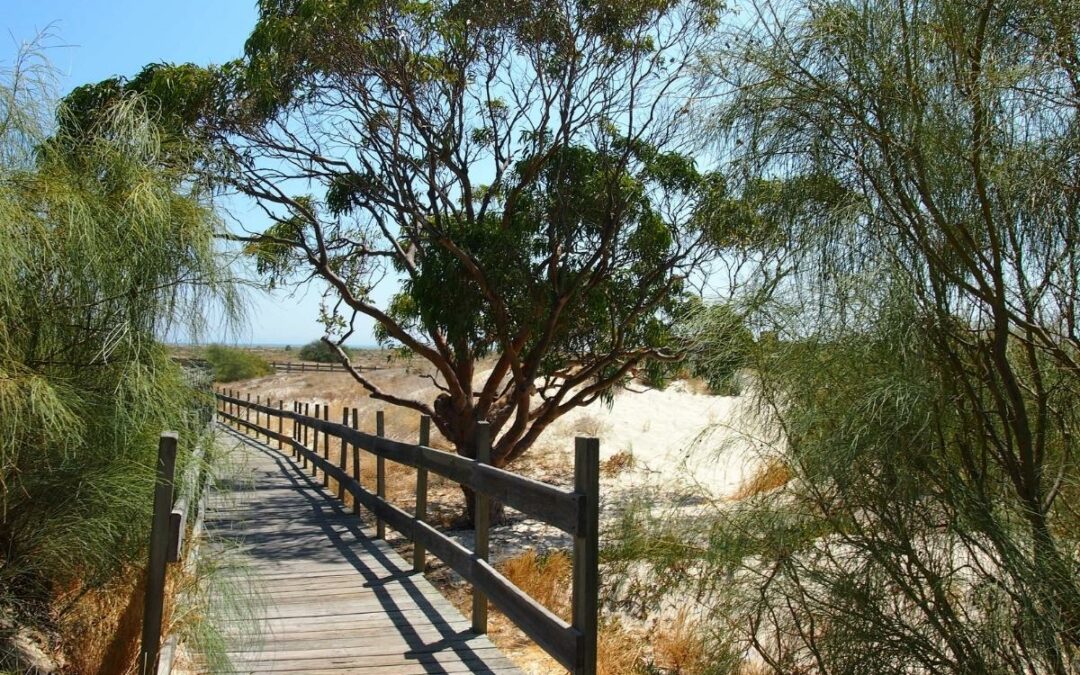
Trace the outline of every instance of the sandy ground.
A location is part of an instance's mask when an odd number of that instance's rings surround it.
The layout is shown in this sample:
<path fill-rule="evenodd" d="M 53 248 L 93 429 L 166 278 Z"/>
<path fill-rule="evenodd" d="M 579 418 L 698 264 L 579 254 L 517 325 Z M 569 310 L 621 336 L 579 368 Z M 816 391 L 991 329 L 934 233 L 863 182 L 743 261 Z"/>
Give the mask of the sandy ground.
<path fill-rule="evenodd" d="M 635 384 L 632 390 L 618 390 L 610 405 L 602 401 L 572 411 L 555 422 L 515 468 L 531 475 L 540 463 L 541 473 L 551 473 L 553 466 L 572 465 L 573 438 L 579 435 L 599 437 L 602 463 L 620 455 L 618 462 L 626 467 L 609 486 L 635 488 L 642 484 L 661 485 L 677 489 L 702 489 L 718 498 L 728 497 L 756 470 L 767 445 L 756 437 L 743 397 L 717 396 L 696 392 L 694 384 L 680 381 L 661 391 Z M 370 399 L 363 388 L 346 373 L 281 373 L 235 385 L 236 390 L 271 401 L 284 400 L 287 408 L 293 400 L 331 406 L 331 419 L 338 419 L 342 405 L 359 407 L 361 427 L 371 427 L 375 410 L 386 410 L 388 435 L 410 441 L 418 424 L 418 414 Z M 371 380 L 387 391 L 429 401 L 438 393 L 424 377 L 428 371 L 421 366 L 405 364 L 370 373 Z M 571 476 L 559 476 L 559 470 L 547 477 L 562 483 Z M 434 445 L 448 446 L 437 437 Z"/>

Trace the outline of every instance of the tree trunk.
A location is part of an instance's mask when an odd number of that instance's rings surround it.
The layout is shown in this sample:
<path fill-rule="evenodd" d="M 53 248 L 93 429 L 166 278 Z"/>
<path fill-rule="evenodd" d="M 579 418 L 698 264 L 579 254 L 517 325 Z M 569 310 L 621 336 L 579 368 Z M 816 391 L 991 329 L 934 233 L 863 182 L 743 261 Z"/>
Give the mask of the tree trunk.
<path fill-rule="evenodd" d="M 476 424 L 470 421 L 462 425 L 470 430 L 455 441 L 455 452 L 460 456 L 475 460 L 477 455 L 476 450 L 477 445 Z M 470 488 L 463 485 L 461 487 L 464 497 L 465 510 L 461 524 L 464 527 L 475 528 L 476 518 L 476 493 Z M 493 526 L 501 524 L 506 521 L 505 505 L 500 501 L 490 498 L 490 522 Z"/>
<path fill-rule="evenodd" d="M 466 486 L 461 486 L 464 498 L 466 508 L 465 521 L 469 528 L 475 529 L 476 517 L 476 495 L 474 491 Z M 492 526 L 500 525 L 505 523 L 507 519 L 505 505 L 503 502 L 493 499 L 489 499 L 489 510 L 490 522 Z"/>

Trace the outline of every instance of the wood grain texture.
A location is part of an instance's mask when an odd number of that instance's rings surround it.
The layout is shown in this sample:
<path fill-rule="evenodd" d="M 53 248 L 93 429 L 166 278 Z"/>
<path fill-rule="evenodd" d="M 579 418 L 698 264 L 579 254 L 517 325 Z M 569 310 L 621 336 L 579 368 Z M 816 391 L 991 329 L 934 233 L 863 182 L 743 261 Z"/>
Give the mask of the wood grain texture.
<path fill-rule="evenodd" d="M 235 574 L 254 586 L 261 605 L 258 627 L 240 620 L 231 628 L 233 661 L 239 673 L 396 673 L 404 675 L 427 673 L 478 673 L 520 675 L 520 671 L 486 638 L 469 631 L 469 622 L 421 575 L 366 527 L 317 479 L 312 479 L 293 458 L 227 429 L 222 442 L 234 447 L 239 460 L 231 474 L 218 480 L 219 492 L 209 500 L 206 525 L 212 545 L 243 561 Z M 317 445 L 309 458 L 329 469 L 330 475 L 346 472 L 319 457 Z"/>

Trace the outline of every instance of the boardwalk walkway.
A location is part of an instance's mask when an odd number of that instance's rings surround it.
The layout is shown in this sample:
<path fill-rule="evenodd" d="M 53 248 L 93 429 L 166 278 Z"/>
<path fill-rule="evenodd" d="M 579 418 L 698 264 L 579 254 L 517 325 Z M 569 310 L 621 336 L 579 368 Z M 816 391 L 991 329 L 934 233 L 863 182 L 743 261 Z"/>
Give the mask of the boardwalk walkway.
<path fill-rule="evenodd" d="M 264 601 L 258 628 L 262 639 L 250 646 L 242 634 L 235 634 L 234 662 L 241 673 L 355 673 L 359 675 L 406 675 L 434 673 L 469 673 L 517 675 L 521 672 L 484 637 L 471 633 L 468 622 L 422 575 L 412 572 L 410 566 L 384 542 L 375 539 L 341 503 L 333 499 L 289 457 L 225 428 L 222 442 L 236 446 L 233 476 L 227 477 L 208 507 L 207 524 L 210 544 L 243 557 L 245 572 Z"/>

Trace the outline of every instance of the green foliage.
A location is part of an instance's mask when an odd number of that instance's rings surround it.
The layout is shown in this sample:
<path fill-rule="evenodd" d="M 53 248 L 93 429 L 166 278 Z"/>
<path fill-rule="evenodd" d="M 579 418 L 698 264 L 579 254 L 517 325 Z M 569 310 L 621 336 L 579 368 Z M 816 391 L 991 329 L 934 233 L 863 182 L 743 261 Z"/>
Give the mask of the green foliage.
<path fill-rule="evenodd" d="M 340 360 L 336 352 L 332 347 L 321 340 L 315 340 L 304 345 L 298 352 L 298 357 L 301 361 L 305 361 L 325 363 L 339 363 Z M 346 354 L 350 354 L 352 350 L 342 347 Z"/>
<path fill-rule="evenodd" d="M 213 372 L 213 381 L 222 383 L 255 378 L 274 373 L 272 365 L 262 357 L 248 350 L 227 347 L 220 345 L 211 345 L 204 350 L 205 358 L 210 362 Z"/>
<path fill-rule="evenodd" d="M 670 364 L 662 363 L 650 364 L 651 368 L 646 371 L 646 381 L 653 386 L 662 386 L 673 376 L 686 375 L 704 380 L 713 395 L 733 396 L 741 393 L 740 374 L 750 366 L 755 346 L 755 340 L 747 324 L 747 314 L 751 309 L 722 303 L 707 304 L 696 300 L 688 304 L 681 317 L 678 328 L 687 347 L 688 354 L 684 363 Z"/>
<path fill-rule="evenodd" d="M 139 557 L 146 544 L 158 435 L 165 429 L 179 430 L 182 444 L 181 464 L 202 431 L 208 406 L 158 340 L 180 322 L 198 331 L 205 301 L 216 296 L 230 308 L 235 298 L 224 285 L 212 236 L 220 225 L 205 195 L 191 185 L 188 174 L 166 161 L 168 141 L 138 98 L 127 97 L 100 111 L 92 126 L 70 126 L 48 138 L 25 125 L 26 118 L 46 130 L 48 119 L 8 116 L 0 131 L 0 218 L 5 236 L 0 244 L 0 602 L 42 609 L 56 585 L 100 582 Z M 48 95 L 48 91 L 22 91 L 28 80 L 11 73 L 0 82 L 0 99 L 17 102 Z M 34 137 L 33 152 L 25 139 Z"/>
<path fill-rule="evenodd" d="M 640 348 L 661 350 L 677 346 L 667 319 L 681 312 L 685 300 L 679 283 L 658 272 L 677 251 L 677 226 L 666 221 L 649 195 L 660 189 L 676 192 L 693 202 L 715 189 L 713 176 L 699 174 L 688 157 L 674 153 L 660 154 L 653 148 L 638 142 L 633 155 L 641 155 L 641 163 L 634 172 L 621 165 L 626 159 L 615 151 L 609 153 L 576 146 L 554 149 L 538 179 L 516 199 L 513 211 L 493 212 L 480 223 L 455 222 L 446 229 L 457 245 L 465 249 L 485 272 L 486 284 L 506 300 L 506 324 L 501 330 L 535 336 L 524 345 L 528 350 L 544 339 L 548 351 L 542 376 L 570 361 L 619 349 L 618 342 Z M 417 274 L 406 280 L 388 311 L 405 328 L 443 333 L 451 344 L 465 346 L 474 353 L 484 356 L 499 344 L 500 326 L 484 291 L 452 251 L 434 244 L 417 263 Z M 620 268 L 578 290 L 579 281 L 590 274 L 594 251 L 609 237 L 611 211 L 620 213 L 618 240 L 612 253 Z M 551 315 L 542 310 L 553 294 L 570 297 L 553 332 L 544 332 Z M 653 312 L 640 312 L 638 302 L 641 296 L 662 296 Z M 568 252 L 552 270 L 551 257 L 552 244 Z M 519 174 L 531 168 L 519 165 Z"/>
<path fill-rule="evenodd" d="M 795 476 L 781 488 L 726 503 L 711 513 L 644 523 L 647 532 L 624 533 L 617 559 L 629 577 L 639 551 L 663 585 L 629 589 L 629 599 L 653 606 L 674 589 L 708 599 L 715 627 L 775 672 L 864 673 L 1068 673 L 1080 664 L 1080 537 L 1075 506 L 1080 409 L 1078 209 L 1075 187 L 1080 70 L 1074 57 L 1080 8 L 1076 2 L 983 3 L 828 0 L 769 4 L 735 26 L 713 65 L 718 84 L 729 96 L 713 117 L 717 139 L 746 174 L 735 187 L 749 213 L 777 224 L 769 238 L 785 251 L 791 272 L 750 318 L 761 337 L 750 353 L 759 425 L 745 441 Z M 706 358 L 728 359 L 729 343 L 722 334 L 699 345 Z"/>

